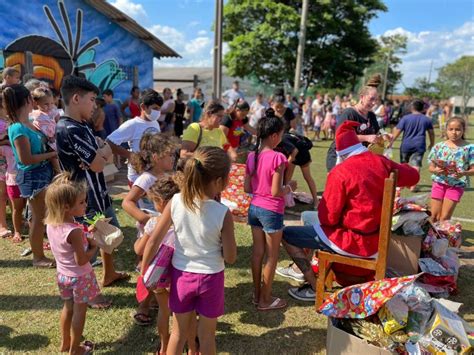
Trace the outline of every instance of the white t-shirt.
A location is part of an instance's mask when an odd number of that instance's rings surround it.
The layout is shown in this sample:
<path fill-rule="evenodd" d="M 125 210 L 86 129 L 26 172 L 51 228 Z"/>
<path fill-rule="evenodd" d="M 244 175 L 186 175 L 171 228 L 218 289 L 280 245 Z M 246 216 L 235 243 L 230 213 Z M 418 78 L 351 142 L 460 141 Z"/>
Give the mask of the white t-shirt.
<path fill-rule="evenodd" d="M 157 177 L 152 174 L 148 172 L 144 172 L 137 178 L 133 184 L 133 186 L 137 186 L 142 189 L 146 193 L 148 192 L 152 185 L 156 182 L 157 178 Z M 148 199 L 147 196 L 143 196 L 138 202 L 138 207 L 143 210 L 155 211 L 153 210 L 155 210 L 153 202 Z"/>
<path fill-rule="evenodd" d="M 249 123 L 253 128 L 257 128 L 258 121 L 264 116 L 265 111 L 267 108 L 266 104 L 262 103 L 260 103 L 256 100 L 254 101 L 253 101 L 250 107 L 250 112 L 252 112 L 252 114 L 250 117 Z"/>
<path fill-rule="evenodd" d="M 230 90 L 226 90 L 222 95 L 224 97 L 228 98 L 228 105 L 231 106 L 240 99 L 244 99 L 244 95 L 240 90 L 228 89 Z"/>
<path fill-rule="evenodd" d="M 140 141 L 144 134 L 149 132 L 152 133 L 160 133 L 159 123 L 156 121 L 151 121 L 145 120 L 140 117 L 136 117 L 127 121 L 126 121 L 106 138 L 116 145 L 120 145 L 124 143 L 128 143 L 132 152 L 137 153 L 140 149 Z M 127 174 L 129 181 L 133 182 L 137 179 L 138 175 L 129 162 L 128 167 L 128 174 Z"/>
<path fill-rule="evenodd" d="M 213 200 L 205 200 L 200 202 L 200 208 L 196 212 L 192 212 L 186 208 L 182 201 L 181 193 L 173 195 L 171 207 L 171 216 L 176 233 L 175 250 L 173 255 L 172 264 L 176 269 L 183 271 L 204 274 L 212 274 L 220 272 L 224 270 L 224 262 L 222 251 L 221 233 L 225 216 L 228 210 L 228 208 L 222 204 Z"/>

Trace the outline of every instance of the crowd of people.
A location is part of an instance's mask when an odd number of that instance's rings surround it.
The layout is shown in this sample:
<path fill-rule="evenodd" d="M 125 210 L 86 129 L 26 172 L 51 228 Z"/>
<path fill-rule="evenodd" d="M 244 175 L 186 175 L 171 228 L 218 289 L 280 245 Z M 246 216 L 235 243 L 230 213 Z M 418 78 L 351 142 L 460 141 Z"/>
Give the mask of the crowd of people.
<path fill-rule="evenodd" d="M 224 312 L 224 267 L 238 258 L 232 213 L 220 200 L 220 194 L 227 186 L 232 163 L 241 160 L 246 163 L 244 191 L 252 196 L 248 219 L 253 241 L 251 263 L 254 290 L 251 301 L 260 312 L 284 309 L 288 301 L 273 294 L 272 286 L 275 273 L 306 283 L 288 290 L 290 296 L 303 301 L 314 301 L 315 274 L 311 267 L 312 250 L 325 250 L 351 256 L 373 257 L 377 250 L 384 179 L 395 169 L 399 171 L 398 185 L 415 190 L 426 147 L 426 132 L 430 137 L 428 161 L 433 180 L 432 209 L 433 221 L 450 219 L 468 183 L 468 176 L 474 175 L 474 146 L 465 141 L 466 122 L 462 118 L 449 116 L 417 99 L 410 103 L 409 111 L 380 102 L 377 79 L 371 79 L 359 92 L 357 102 L 351 95 L 331 98 L 328 94 L 294 98 L 277 88 L 267 102 L 261 94 L 249 105 L 237 82 L 218 100 L 204 101 L 202 90 L 196 88 L 191 99 L 185 104 L 183 92 L 179 89 L 174 100 L 171 90 L 165 89 L 162 96 L 153 89 L 132 88 L 130 96 L 120 107 L 115 104 L 113 90 L 100 91 L 83 77 L 68 76 L 63 79 L 60 94 L 51 89 L 47 83 L 32 79 L 21 85 L 19 74 L 13 67 L 3 70 L 0 106 L 1 147 L 0 212 L 0 234 L 21 242 L 24 217 L 27 221 L 34 267 L 56 267 L 58 288 L 64 303 L 60 319 L 62 343 L 59 350 L 76 354 L 92 352 L 93 343 L 81 341 L 88 307 L 109 308 L 112 302 L 103 297 L 93 269 L 100 251 L 104 271 L 101 286 L 106 287 L 131 276 L 115 270 L 113 254 L 99 249 L 86 221 L 99 213 L 111 219 L 110 223 L 120 229 L 104 175 L 104 168 L 113 158 L 118 165 L 123 157 L 127 162 L 127 177 L 130 189 L 122 204 L 122 209 L 136 221 L 137 235 L 134 247 L 137 256 L 136 271 L 144 275 L 163 244 L 174 247 L 168 283 L 154 289 L 138 304 L 133 320 L 142 327 L 152 324 L 150 309 L 158 305 L 159 354 L 180 354 L 186 343 L 191 353 L 214 354 L 217 320 Z M 312 210 L 303 217 L 306 226 L 284 227 L 284 212 L 293 191 L 299 187 L 293 177 L 296 166 L 300 167 L 313 199 Z M 333 139 L 326 158 L 328 171 L 326 187 L 320 200 L 311 171 L 313 141 Z M 370 150 L 376 144 L 389 148 L 402 132 L 401 164 Z M 445 114 L 444 141 L 434 145 L 433 121 Z M 281 243 L 295 263 L 287 268 L 277 268 Z M 6 219 L 7 195 L 10 201 L 14 233 L 8 230 Z M 55 260 L 48 259 L 43 252 L 46 234 Z M 340 275 L 352 275 L 354 270 L 340 270 Z M 383 129 L 396 124 L 391 134 Z M 172 314 L 173 318 L 171 333 L 168 324 Z M 356 275 L 371 279 L 368 274 Z"/>

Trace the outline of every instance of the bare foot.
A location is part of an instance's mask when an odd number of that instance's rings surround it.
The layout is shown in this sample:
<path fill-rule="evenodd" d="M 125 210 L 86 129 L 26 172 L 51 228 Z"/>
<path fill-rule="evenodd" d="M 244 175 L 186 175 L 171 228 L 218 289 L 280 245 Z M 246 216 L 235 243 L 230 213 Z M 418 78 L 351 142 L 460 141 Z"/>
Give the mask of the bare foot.
<path fill-rule="evenodd" d="M 60 348 L 60 352 L 69 352 L 70 350 L 70 343 L 67 344 L 63 343 L 62 343 Z"/>
<path fill-rule="evenodd" d="M 23 237 L 22 236 L 19 232 L 15 232 L 13 237 L 12 240 L 13 243 L 21 243 L 23 241 Z"/>
<path fill-rule="evenodd" d="M 119 281 L 126 280 L 130 279 L 130 275 L 129 275 L 126 273 L 119 272 L 115 272 L 114 274 L 102 280 L 102 286 L 105 287 L 111 286 L 114 283 Z"/>

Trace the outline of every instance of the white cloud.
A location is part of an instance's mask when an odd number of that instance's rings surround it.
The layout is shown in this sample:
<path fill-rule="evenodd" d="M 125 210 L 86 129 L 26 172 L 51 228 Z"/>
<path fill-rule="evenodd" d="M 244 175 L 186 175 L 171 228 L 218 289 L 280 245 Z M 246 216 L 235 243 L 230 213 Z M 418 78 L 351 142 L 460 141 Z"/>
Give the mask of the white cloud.
<path fill-rule="evenodd" d="M 403 62 L 400 66 L 403 76 L 403 84 L 407 86 L 411 86 L 416 78 L 421 77 L 428 77 L 430 70 L 432 60 L 433 62 L 433 69 L 431 75 L 432 82 L 437 76 L 437 69 L 450 62 L 454 61 L 463 55 L 474 55 L 474 21 L 470 21 L 451 31 L 431 31 L 411 32 L 406 30 L 401 27 L 386 31 L 383 35 L 403 34 L 408 38 L 407 53 L 401 57 Z M 398 89 L 404 90 L 403 86 Z"/>
<path fill-rule="evenodd" d="M 213 42 L 213 38 L 206 35 L 207 31 L 199 31 L 196 37 L 190 38 L 177 29 L 169 26 L 155 25 L 147 29 L 153 34 L 180 54 L 182 58 L 178 59 L 172 58 L 165 58 L 155 61 L 155 66 L 162 67 L 208 67 L 212 65 L 213 57 L 212 52 Z"/>
<path fill-rule="evenodd" d="M 129 16 L 135 19 L 136 20 L 140 18 L 141 17 L 147 17 L 147 15 L 142 5 L 129 0 L 116 0 L 109 3 L 114 6 Z"/>

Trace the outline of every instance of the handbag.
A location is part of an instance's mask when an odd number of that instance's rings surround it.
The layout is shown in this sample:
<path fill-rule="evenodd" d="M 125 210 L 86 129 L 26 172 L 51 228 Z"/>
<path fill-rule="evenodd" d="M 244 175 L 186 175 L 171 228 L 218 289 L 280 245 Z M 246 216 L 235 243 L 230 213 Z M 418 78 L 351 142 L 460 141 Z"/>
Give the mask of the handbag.
<path fill-rule="evenodd" d="M 171 263 L 174 251 L 175 239 L 175 234 L 174 229 L 170 229 L 165 236 L 156 254 L 147 268 L 143 277 L 143 283 L 147 289 L 152 290 L 158 288 L 164 288 L 169 287 L 170 283 L 171 269 Z"/>
<path fill-rule="evenodd" d="M 111 218 L 104 218 L 97 220 L 94 224 L 94 229 L 92 232 L 93 237 L 97 244 L 102 250 L 108 254 L 112 254 L 113 250 L 121 244 L 124 238 L 122 231 L 118 228 L 110 224 Z"/>
<path fill-rule="evenodd" d="M 184 160 L 182 159 L 180 154 L 181 152 L 181 147 L 179 147 L 175 149 L 173 170 L 176 171 L 179 165 L 180 161 Z M 202 132 L 203 130 L 199 124 L 198 122 L 199 130 L 199 132 L 197 142 L 193 152 L 198 148 L 201 142 L 202 138 Z"/>

